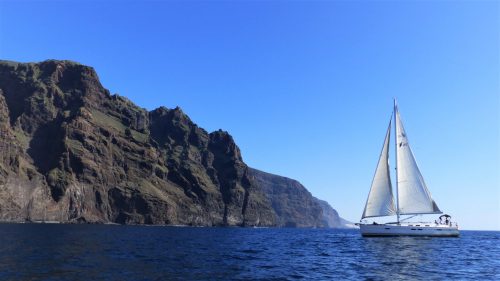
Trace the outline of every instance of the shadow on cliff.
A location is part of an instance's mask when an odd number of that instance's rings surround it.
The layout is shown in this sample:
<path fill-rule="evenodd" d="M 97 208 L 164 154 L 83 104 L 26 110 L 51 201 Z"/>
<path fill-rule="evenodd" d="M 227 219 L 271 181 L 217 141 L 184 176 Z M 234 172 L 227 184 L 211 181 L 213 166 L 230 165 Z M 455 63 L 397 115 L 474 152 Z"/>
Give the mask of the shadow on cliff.
<path fill-rule="evenodd" d="M 60 167 L 62 163 L 60 163 L 63 154 L 65 150 L 64 141 L 65 132 L 62 126 L 62 118 L 56 118 L 42 125 L 36 129 L 31 140 L 27 151 L 28 155 L 32 158 L 37 171 L 43 175 L 47 176 L 52 169 Z M 64 193 L 65 187 L 60 185 L 50 185 L 51 190 L 51 194 L 54 200 L 58 201 Z"/>

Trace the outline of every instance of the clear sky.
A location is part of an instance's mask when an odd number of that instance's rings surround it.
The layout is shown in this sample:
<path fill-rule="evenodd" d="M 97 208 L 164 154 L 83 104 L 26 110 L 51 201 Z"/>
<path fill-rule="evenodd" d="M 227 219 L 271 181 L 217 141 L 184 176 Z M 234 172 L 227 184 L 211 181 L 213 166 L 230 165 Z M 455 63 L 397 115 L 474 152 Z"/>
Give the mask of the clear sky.
<path fill-rule="evenodd" d="M 24 62 L 51 59 L 69 59 L 95 67 L 104 86 L 112 92 L 125 96 L 144 108 L 152 109 L 162 105 L 170 107 L 180 106 L 195 122 L 209 131 L 221 128 L 230 132 L 240 147 L 245 161 L 249 166 L 299 180 L 317 197 L 327 200 L 346 219 L 357 222 L 361 216 L 392 109 L 392 98 L 397 97 L 410 142 L 430 191 L 440 208 L 454 217 L 464 229 L 500 229 L 500 115 L 500 19 L 499 1 L 358 1 L 327 1 L 311 2 L 289 1 L 202 1 L 198 2 L 172 1 L 17 1 L 0 1 L 0 58 Z"/>

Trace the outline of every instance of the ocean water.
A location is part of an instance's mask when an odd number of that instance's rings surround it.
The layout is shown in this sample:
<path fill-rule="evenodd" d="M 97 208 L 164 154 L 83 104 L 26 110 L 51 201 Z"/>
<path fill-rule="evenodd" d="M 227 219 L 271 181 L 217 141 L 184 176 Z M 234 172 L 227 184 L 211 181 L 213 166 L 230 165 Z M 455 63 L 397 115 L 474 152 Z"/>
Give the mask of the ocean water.
<path fill-rule="evenodd" d="M 207 228 L 89 225 L 23 224 L 0 224 L 0 280 L 260 280 L 448 280 L 500 280 L 500 232 L 462 231 L 460 238 L 421 238 L 409 237 L 387 238 L 362 238 L 357 230 L 245 228 Z"/>

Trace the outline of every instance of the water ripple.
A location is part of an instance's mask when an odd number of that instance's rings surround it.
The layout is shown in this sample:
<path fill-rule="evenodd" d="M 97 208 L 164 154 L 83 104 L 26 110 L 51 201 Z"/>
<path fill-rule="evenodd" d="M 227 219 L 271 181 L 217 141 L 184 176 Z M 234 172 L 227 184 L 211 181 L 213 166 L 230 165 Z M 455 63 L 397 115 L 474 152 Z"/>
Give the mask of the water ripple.
<path fill-rule="evenodd" d="M 357 231 L 322 229 L 270 229 L 149 227 L 133 226 L 13 224 L 0 224 L 0 280 L 323 280 L 330 279 L 353 280 L 432 280 L 457 279 L 500 280 L 500 232 L 483 232 L 463 231 L 461 238 L 442 238 L 438 239 L 405 237 L 393 238 L 362 238 Z"/>

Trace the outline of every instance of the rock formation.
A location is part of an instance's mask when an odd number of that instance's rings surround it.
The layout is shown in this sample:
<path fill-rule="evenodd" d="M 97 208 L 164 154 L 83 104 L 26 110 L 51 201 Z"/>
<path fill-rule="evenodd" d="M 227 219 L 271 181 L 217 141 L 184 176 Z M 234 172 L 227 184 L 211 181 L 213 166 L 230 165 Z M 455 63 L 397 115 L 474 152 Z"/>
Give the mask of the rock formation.
<path fill-rule="evenodd" d="M 303 227 L 307 226 L 316 227 L 322 227 L 326 226 L 322 218 L 322 209 L 314 200 L 310 192 L 297 181 L 292 179 L 271 174 L 254 169 L 251 169 L 251 173 L 255 178 L 256 181 L 271 202 L 273 208 L 278 216 L 277 224 L 281 226 L 292 227 Z"/>
<path fill-rule="evenodd" d="M 332 228 L 354 228 L 356 227 L 353 223 L 346 220 L 339 216 L 338 212 L 329 205 L 329 203 L 323 200 L 313 197 L 314 201 L 321 207 L 322 211 L 322 219 L 325 227 Z"/>
<path fill-rule="evenodd" d="M 23 63 L 0 61 L 0 221 L 44 220 L 68 222 L 113 222 L 125 224 L 173 224 L 211 226 L 321 226 L 322 209 L 308 198 L 302 207 L 297 201 L 288 202 L 288 210 L 275 201 L 277 197 L 265 195 L 269 188 L 260 185 L 242 159 L 240 151 L 230 134 L 221 130 L 209 133 L 196 125 L 180 108 L 170 109 L 163 107 L 150 111 L 137 106 L 127 99 L 118 95 L 112 95 L 101 84 L 93 68 L 69 61 L 48 60 L 40 63 Z M 306 193 L 299 187 L 297 197 Z M 300 214 L 302 210 L 307 210 L 305 215 Z"/>
<path fill-rule="evenodd" d="M 257 184 L 263 191 L 271 202 L 273 208 L 277 215 L 277 225 L 288 227 L 318 227 L 341 228 L 345 228 L 348 222 L 341 218 L 335 210 L 325 201 L 320 200 L 312 196 L 310 192 L 301 184 L 295 180 L 250 168 L 250 174 L 253 175 Z"/>

